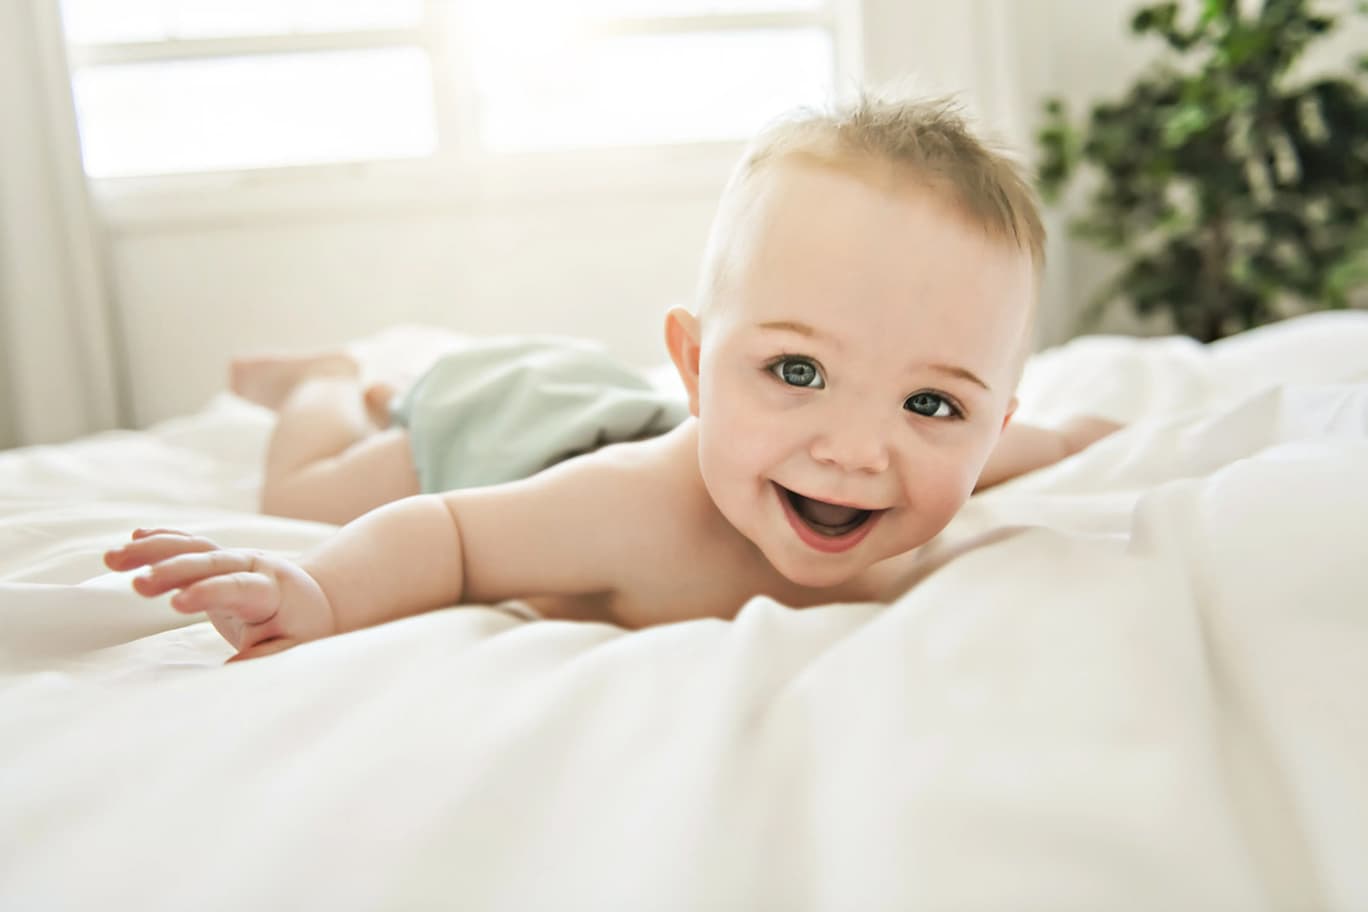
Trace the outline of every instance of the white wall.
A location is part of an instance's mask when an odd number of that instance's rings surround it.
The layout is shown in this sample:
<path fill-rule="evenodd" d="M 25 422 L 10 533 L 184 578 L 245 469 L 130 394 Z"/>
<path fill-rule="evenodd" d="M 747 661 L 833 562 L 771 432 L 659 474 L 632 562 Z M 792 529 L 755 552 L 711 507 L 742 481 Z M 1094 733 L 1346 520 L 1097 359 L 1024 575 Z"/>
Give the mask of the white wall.
<path fill-rule="evenodd" d="M 139 425 L 194 409 L 221 387 L 227 360 L 234 352 L 329 346 L 400 321 L 430 322 L 469 332 L 569 332 L 597 336 L 628 361 L 646 365 L 661 360 L 660 317 L 667 306 L 689 300 L 712 207 L 727 169 L 722 160 L 694 167 L 690 178 L 667 190 L 606 194 L 571 185 L 549 194 L 364 205 L 285 217 L 258 218 L 240 213 L 163 222 L 138 216 L 112 224 L 113 294 L 126 340 L 134 423 Z M 862 0 L 866 77 L 881 82 L 915 72 L 922 85 L 961 90 L 973 106 L 1017 145 L 1029 151 L 1041 97 L 1061 93 L 1081 112 L 1084 101 L 1118 91 L 1150 52 L 1124 32 L 1133 0 Z M 1069 337 L 1076 309 L 1105 270 L 1105 263 L 1069 242 L 1055 213 L 1041 345 Z M 1361 23 L 1323 58 L 1343 59 L 1345 47 L 1368 45 L 1368 27 Z"/>
<path fill-rule="evenodd" d="M 453 211 L 454 203 L 416 212 L 365 211 L 348 216 L 131 230 L 118 233 L 115 249 L 117 299 L 123 312 L 136 424 L 194 409 L 221 386 L 232 353 L 307 349 L 335 345 L 398 322 L 430 323 L 469 333 L 540 332 L 593 335 L 633 363 L 652 364 L 660 357 L 663 314 L 668 306 L 687 302 L 713 206 L 710 192 L 692 195 L 602 199 L 576 195 L 560 200 L 521 200 L 490 210 Z"/>

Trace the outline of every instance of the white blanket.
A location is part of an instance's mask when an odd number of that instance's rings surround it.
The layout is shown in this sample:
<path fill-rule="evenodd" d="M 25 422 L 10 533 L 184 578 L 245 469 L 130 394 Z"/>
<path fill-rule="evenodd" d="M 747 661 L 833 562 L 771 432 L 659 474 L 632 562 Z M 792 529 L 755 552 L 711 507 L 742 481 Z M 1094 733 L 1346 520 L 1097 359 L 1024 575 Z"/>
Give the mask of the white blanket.
<path fill-rule="evenodd" d="M 892 605 L 842 605 L 797 611 L 757 598 L 732 623 L 706 620 L 629 633 L 606 625 L 525 621 L 497 608 L 448 609 L 225 668 L 228 648 L 208 625 L 131 594 L 126 577 L 104 573 L 98 555 L 140 524 L 181 526 L 227 543 L 300 552 L 328 535 L 328 526 L 260 517 L 250 512 L 270 417 L 225 395 L 200 413 L 150 429 L 0 455 L 0 910 L 461 909 L 465 910 L 1368 909 L 1368 314 L 1305 317 L 1204 348 L 1180 339 L 1086 338 L 1032 359 L 1022 390 L 1024 420 L 1093 409 L 1133 423 L 1087 453 L 973 499 L 934 550 L 1004 525 L 1029 528 L 954 559 Z"/>

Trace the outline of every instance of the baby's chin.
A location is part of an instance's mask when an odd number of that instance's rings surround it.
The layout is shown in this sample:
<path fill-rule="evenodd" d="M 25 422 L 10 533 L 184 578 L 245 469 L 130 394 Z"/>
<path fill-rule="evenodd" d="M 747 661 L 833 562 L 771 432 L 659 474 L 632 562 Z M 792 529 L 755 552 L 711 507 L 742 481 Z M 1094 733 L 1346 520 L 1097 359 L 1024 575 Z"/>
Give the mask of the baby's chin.
<path fill-rule="evenodd" d="M 934 539 L 933 534 L 891 554 L 866 552 L 859 555 L 851 555 L 849 560 L 832 560 L 830 556 L 813 555 L 808 559 L 801 559 L 789 554 L 778 560 L 766 555 L 774 569 L 791 583 L 812 590 L 834 590 L 846 587 L 842 592 L 832 594 L 833 598 L 840 600 L 863 600 L 880 598 L 875 593 L 885 592 L 890 582 L 902 576 L 910 566 L 921 564 L 916 555 L 921 547 Z"/>
<path fill-rule="evenodd" d="M 810 561 L 798 561 L 791 558 L 782 562 L 771 560 L 771 564 L 785 579 L 794 584 L 808 589 L 819 590 L 833 589 L 849 584 L 867 571 L 872 565 L 869 560 L 847 561 L 833 561 L 829 559 L 818 559 Z"/>

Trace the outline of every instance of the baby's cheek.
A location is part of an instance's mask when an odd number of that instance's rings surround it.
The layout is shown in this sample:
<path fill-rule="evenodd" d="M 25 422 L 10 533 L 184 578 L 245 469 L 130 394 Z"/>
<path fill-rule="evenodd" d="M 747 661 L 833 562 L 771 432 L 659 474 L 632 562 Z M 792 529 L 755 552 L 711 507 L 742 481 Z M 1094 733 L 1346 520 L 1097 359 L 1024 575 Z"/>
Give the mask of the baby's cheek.
<path fill-rule="evenodd" d="M 754 407 L 753 403 L 739 395 L 715 403 L 704 428 L 714 445 L 735 455 L 737 461 L 746 462 L 768 459 L 774 450 L 777 441 L 792 435 L 791 425 L 786 425 L 773 414 Z"/>
<path fill-rule="evenodd" d="M 939 497 L 935 506 L 935 512 L 941 519 L 943 524 L 948 524 L 966 503 L 972 490 L 972 483 L 966 488 L 957 479 L 955 484 L 946 486 L 939 492 Z"/>
<path fill-rule="evenodd" d="M 969 498 L 977 481 L 977 473 L 962 462 L 946 463 L 935 476 L 935 482 L 923 489 L 921 498 L 923 509 L 928 513 L 936 516 L 946 523 L 962 508 Z"/>

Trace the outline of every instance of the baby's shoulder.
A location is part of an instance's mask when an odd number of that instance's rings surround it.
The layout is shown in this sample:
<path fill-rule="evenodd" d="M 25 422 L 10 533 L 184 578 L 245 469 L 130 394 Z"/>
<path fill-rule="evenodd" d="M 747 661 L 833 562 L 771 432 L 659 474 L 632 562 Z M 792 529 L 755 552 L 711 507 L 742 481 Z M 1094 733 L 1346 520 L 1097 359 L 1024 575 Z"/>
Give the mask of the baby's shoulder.
<path fill-rule="evenodd" d="M 547 595 L 565 599 L 595 598 L 608 599 L 644 592 L 650 583 L 642 574 L 665 568 L 700 537 L 688 515 L 698 510 L 688 494 L 688 454 L 678 440 L 614 445 L 561 463 L 533 476 L 500 485 L 449 492 L 444 497 L 458 524 L 466 566 L 468 598 L 478 600 Z"/>
<path fill-rule="evenodd" d="M 701 542 L 717 541 L 717 528 L 720 516 L 703 481 L 698 461 L 696 432 L 691 421 L 663 435 L 648 440 L 612 445 L 565 464 L 566 474 L 559 484 L 592 489 L 603 519 L 617 524 L 623 533 L 646 549 L 691 548 Z"/>
<path fill-rule="evenodd" d="M 697 457 L 697 440 L 690 421 L 663 435 L 645 440 L 615 444 L 604 447 L 564 465 L 580 470 L 568 472 L 567 476 L 594 477 L 599 484 L 636 490 L 663 498 L 678 496 L 690 497 L 706 491 L 702 486 Z M 577 479 L 567 478 L 568 482 L 575 483 Z"/>
<path fill-rule="evenodd" d="M 548 522 L 556 517 L 573 516 L 593 528 L 593 540 L 615 552 L 626 552 L 637 546 L 649 548 L 662 546 L 661 538 L 669 538 L 673 544 L 707 519 L 712 504 L 698 468 L 696 444 L 687 429 L 676 429 L 653 439 L 611 445 L 557 464 L 527 479 L 497 487 L 461 493 L 462 502 L 482 501 L 490 512 L 520 510 Z"/>

